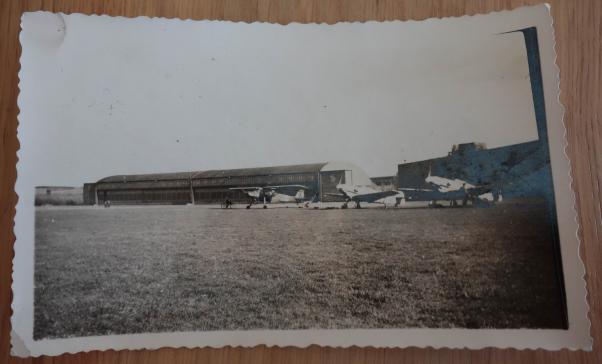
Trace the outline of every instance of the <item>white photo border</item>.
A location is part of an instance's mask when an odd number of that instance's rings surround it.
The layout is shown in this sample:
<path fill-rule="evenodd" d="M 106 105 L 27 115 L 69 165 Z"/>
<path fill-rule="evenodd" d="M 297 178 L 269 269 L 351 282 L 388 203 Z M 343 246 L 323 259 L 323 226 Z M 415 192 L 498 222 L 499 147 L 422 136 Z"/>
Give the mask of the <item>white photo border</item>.
<path fill-rule="evenodd" d="M 567 144 L 563 119 L 563 108 L 559 100 L 559 71 L 556 65 L 555 42 L 550 7 L 545 4 L 506 11 L 454 18 L 430 19 L 422 21 L 427 24 L 449 22 L 470 22 L 472 26 L 488 29 L 521 29 L 529 27 L 537 27 L 553 178 L 566 293 L 569 329 L 426 329 L 420 328 L 396 329 L 310 330 L 272 330 L 188 332 L 116 335 L 37 340 L 33 340 L 34 246 L 34 183 L 18 175 L 15 188 L 19 198 L 16 210 L 14 230 L 16 237 L 13 265 L 11 354 L 20 357 L 61 354 L 95 350 L 154 349 L 165 347 L 185 348 L 235 346 L 252 347 L 257 345 L 306 347 L 313 344 L 332 347 L 419 347 L 480 349 L 484 347 L 558 350 L 566 348 L 574 350 L 591 350 L 592 342 L 586 297 L 585 268 L 579 256 L 579 244 L 575 206 L 575 196 L 571 188 L 570 164 L 565 151 Z M 21 138 L 28 136 L 27 106 L 21 92 L 18 103 L 20 109 L 18 133 Z M 20 71 L 20 89 L 24 90 L 36 81 Z M 154 20 L 147 17 L 138 17 L 128 20 L 132 22 L 148 22 Z M 19 161 L 30 151 L 22 149 L 18 151 Z M 23 49 L 21 63 L 28 56 L 27 49 Z M 304 26 L 337 26 L 309 24 Z M 16 170 L 21 169 L 23 162 L 19 162 Z"/>

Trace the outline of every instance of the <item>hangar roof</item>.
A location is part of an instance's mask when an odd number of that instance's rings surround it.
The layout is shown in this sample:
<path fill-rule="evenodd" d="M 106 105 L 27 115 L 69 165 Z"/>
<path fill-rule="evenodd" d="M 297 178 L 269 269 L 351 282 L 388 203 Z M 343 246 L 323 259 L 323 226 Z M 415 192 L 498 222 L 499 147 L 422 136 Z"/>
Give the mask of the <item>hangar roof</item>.
<path fill-rule="evenodd" d="M 304 164 L 281 166 L 262 167 L 237 169 L 213 170 L 204 171 L 193 174 L 192 178 L 202 178 L 225 177 L 230 176 L 234 177 L 243 176 L 268 175 L 304 173 L 316 173 L 320 171 L 322 167 L 326 165 L 326 163 L 316 163 L 314 164 Z"/>
<path fill-rule="evenodd" d="M 153 181 L 178 180 L 184 180 L 199 178 L 228 177 L 266 175 L 305 173 L 318 172 L 328 163 L 316 163 L 312 164 L 304 164 L 281 166 L 236 169 L 216 170 L 189 172 L 166 173 L 152 174 L 126 175 L 117 175 L 106 177 L 98 181 L 98 183 L 111 183 L 130 182 Z"/>
<path fill-rule="evenodd" d="M 176 172 L 174 173 L 165 173 L 149 174 L 127 175 L 117 175 L 106 177 L 98 181 L 98 183 L 110 183 L 129 182 L 152 181 L 176 180 L 185 179 L 189 179 L 191 175 L 192 175 L 198 172 Z"/>

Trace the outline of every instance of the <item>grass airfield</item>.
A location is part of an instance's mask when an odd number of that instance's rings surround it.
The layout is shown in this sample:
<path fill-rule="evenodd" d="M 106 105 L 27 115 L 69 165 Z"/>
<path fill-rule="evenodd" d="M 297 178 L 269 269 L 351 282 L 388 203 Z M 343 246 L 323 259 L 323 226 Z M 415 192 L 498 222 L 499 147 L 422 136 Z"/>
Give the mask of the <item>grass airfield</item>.
<path fill-rule="evenodd" d="M 314 208 L 299 208 L 295 205 L 255 205 L 248 211 L 243 204 L 229 210 L 214 206 L 37 207 L 36 218 L 34 337 L 38 339 L 96 335 L 197 330 L 398 328 L 422 327 L 439 328 L 560 328 L 562 324 L 562 305 L 556 279 L 552 242 L 546 209 L 540 203 L 502 204 L 489 208 L 395 209 L 376 204 L 362 209 L 338 209 L 341 203 Z"/>

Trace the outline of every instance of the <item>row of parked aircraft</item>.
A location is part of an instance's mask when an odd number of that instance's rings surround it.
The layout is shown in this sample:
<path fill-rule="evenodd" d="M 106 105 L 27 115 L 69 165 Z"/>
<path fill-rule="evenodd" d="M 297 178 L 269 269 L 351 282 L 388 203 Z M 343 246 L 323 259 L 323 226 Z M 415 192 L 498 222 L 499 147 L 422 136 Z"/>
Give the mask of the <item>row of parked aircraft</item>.
<path fill-rule="evenodd" d="M 449 201 L 451 206 L 457 206 L 457 201 L 462 201 L 462 205 L 467 205 L 469 200 L 473 204 L 484 202 L 497 202 L 500 197 L 499 192 L 489 185 L 477 186 L 462 180 L 433 176 L 429 173 L 425 180 L 429 188 L 414 189 L 409 187 L 386 191 L 379 190 L 375 185 L 352 185 L 339 182 L 336 187 L 338 193 L 328 193 L 327 195 L 343 198 L 345 201 L 341 207 L 346 209 L 350 203 L 354 203 L 356 208 L 361 208 L 361 203 L 382 203 L 385 198 L 394 197 L 396 201 L 395 206 L 399 206 L 402 201 L 427 201 L 437 206 L 437 201 Z M 310 189 L 302 184 L 255 187 L 241 187 L 231 188 L 231 190 L 239 190 L 245 193 L 249 198 L 248 209 L 254 204 L 263 202 L 263 208 L 267 208 L 266 204 L 271 202 L 278 195 L 285 196 L 299 204 L 303 203 L 308 204 L 319 200 L 319 194 L 307 198 L 305 192 Z"/>

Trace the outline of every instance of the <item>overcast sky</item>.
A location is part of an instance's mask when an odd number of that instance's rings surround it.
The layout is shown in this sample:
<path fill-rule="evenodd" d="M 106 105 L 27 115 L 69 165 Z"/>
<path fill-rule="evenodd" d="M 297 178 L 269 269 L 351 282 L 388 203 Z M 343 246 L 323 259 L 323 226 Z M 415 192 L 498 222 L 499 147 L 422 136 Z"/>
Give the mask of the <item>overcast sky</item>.
<path fill-rule="evenodd" d="M 494 147 L 537 139 L 524 42 L 521 33 L 495 34 L 508 29 L 476 31 L 469 22 L 422 23 L 402 22 L 324 25 L 281 25 L 156 19 L 134 19 L 29 13 L 24 15 L 19 139 L 28 152 L 26 163 L 34 168 L 38 185 L 80 185 L 112 174 L 165 172 L 248 167 L 344 160 L 359 165 L 371 176 L 395 175 L 397 163 L 446 155 L 453 144 L 476 141 Z"/>

